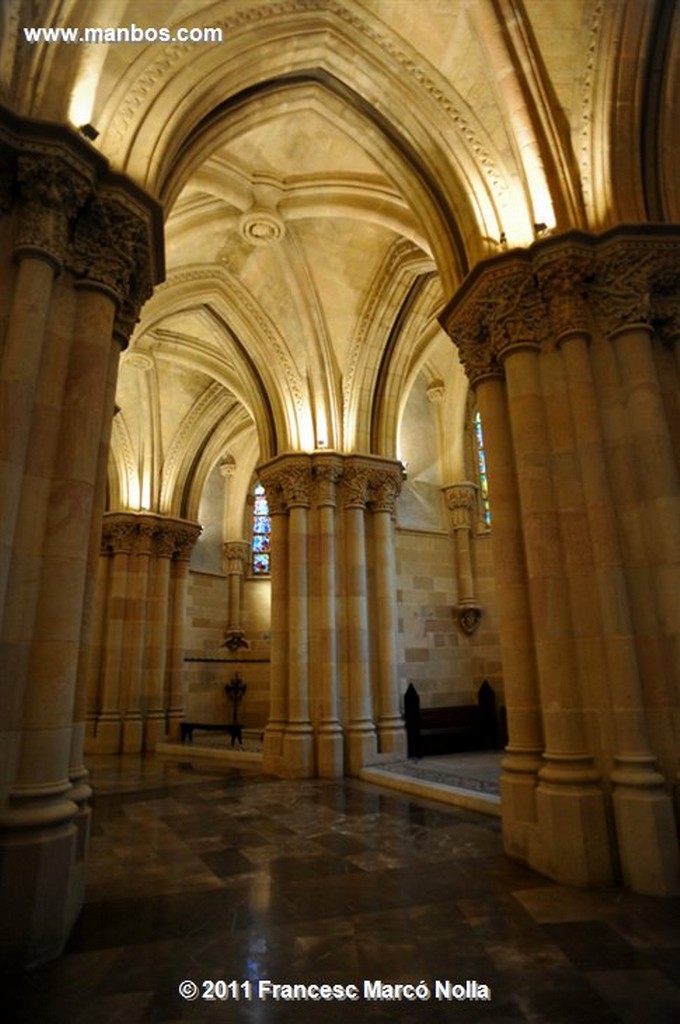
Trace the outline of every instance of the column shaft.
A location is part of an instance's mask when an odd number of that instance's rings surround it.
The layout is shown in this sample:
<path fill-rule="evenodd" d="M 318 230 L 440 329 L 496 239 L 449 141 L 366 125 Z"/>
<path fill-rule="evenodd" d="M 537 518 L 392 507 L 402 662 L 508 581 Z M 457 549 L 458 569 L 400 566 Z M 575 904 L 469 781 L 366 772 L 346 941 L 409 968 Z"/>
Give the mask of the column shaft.
<path fill-rule="evenodd" d="M 501 786 L 504 843 L 508 853 L 519 856 L 528 855 L 527 825 L 536 821 L 535 789 L 538 771 L 542 763 L 543 733 L 521 514 L 505 383 L 500 376 L 486 376 L 477 383 L 476 392 L 486 443 L 490 502 L 493 509 L 492 543 L 508 729 L 508 744 L 502 767 Z"/>

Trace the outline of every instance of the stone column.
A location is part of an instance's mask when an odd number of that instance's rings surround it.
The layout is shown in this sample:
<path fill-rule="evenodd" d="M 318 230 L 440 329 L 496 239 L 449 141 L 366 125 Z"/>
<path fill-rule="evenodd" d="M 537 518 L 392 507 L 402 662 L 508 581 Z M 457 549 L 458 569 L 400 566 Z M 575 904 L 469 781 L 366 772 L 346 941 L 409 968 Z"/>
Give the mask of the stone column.
<path fill-rule="evenodd" d="M 677 596 L 680 590 L 680 485 L 653 349 L 652 323 L 656 312 L 664 326 L 666 322 L 655 302 L 655 277 L 665 278 L 670 253 L 624 243 L 600 257 L 595 295 L 598 322 L 605 330 L 617 364 L 623 388 L 619 429 L 625 432 L 630 461 L 627 472 L 637 476 L 634 487 L 624 485 L 620 465 L 611 476 L 627 514 L 627 536 L 635 522 L 637 543 L 631 546 L 637 578 L 629 577 L 629 592 L 634 591 L 638 606 L 653 601 L 644 627 L 650 633 L 661 633 L 669 679 L 668 692 L 661 695 L 663 671 L 656 677 L 656 701 L 678 706 L 677 680 L 680 676 L 680 616 Z M 615 542 L 610 547 L 606 565 L 609 599 L 600 603 L 609 614 L 606 620 L 616 744 L 611 778 L 622 872 L 625 882 L 636 891 L 665 896 L 680 891 L 680 866 L 672 801 L 651 748 L 641 675 L 634 638 L 635 626 L 628 601 L 622 600 L 626 579 L 624 554 Z M 579 364 L 585 376 L 584 342 L 574 339 L 563 348 L 574 377 Z M 680 257 L 679 243 L 673 273 L 675 293 L 680 292 L 680 276 L 675 268 Z M 595 389 L 588 374 L 589 388 Z M 610 522 L 616 521 L 612 510 Z"/>
<path fill-rule="evenodd" d="M 346 664 L 349 704 L 345 730 L 346 742 L 346 763 L 349 774 L 356 775 L 362 766 L 375 762 L 377 752 L 377 739 L 373 715 L 370 662 L 366 551 L 365 540 L 365 512 L 368 499 L 370 478 L 374 466 L 368 461 L 356 456 L 347 458 L 341 488 L 341 500 L 343 508 L 345 556 L 345 593 L 347 660 Z"/>
<path fill-rule="evenodd" d="M 283 747 L 286 774 L 291 777 L 308 777 L 314 775 L 314 745 L 310 714 L 309 684 L 308 522 L 310 501 L 311 467 L 308 458 L 289 458 L 282 466 L 281 480 L 288 512 L 288 710 Z"/>
<path fill-rule="evenodd" d="M 565 577 L 558 511 L 555 501 L 541 373 L 539 347 L 531 340 L 516 340 L 501 351 L 506 376 L 519 491 L 524 524 L 528 577 L 546 744 L 537 795 L 539 813 L 550 826 L 545 828 L 543 850 L 538 854 L 544 870 L 573 884 L 605 884 L 613 878 L 603 796 L 586 736 L 584 715 L 578 688 L 578 670 L 574 647 L 574 628 L 570 610 L 568 582 Z"/>
<path fill-rule="evenodd" d="M 100 558 L 102 517 L 105 505 L 109 448 L 120 354 L 125 339 L 120 337 L 114 322 L 114 340 L 109 353 L 109 370 L 107 378 L 93 505 L 91 514 L 78 663 L 72 728 L 69 776 L 71 783 L 70 798 L 80 809 L 75 823 L 79 831 L 78 848 L 83 854 L 80 864 L 80 892 L 84 899 L 85 873 L 85 853 L 89 842 L 91 788 L 87 780 L 89 774 L 84 764 L 84 755 L 88 714 L 88 669 L 94 644 L 101 646 L 102 613 L 102 590 L 97 588 L 97 568 Z"/>
<path fill-rule="evenodd" d="M 376 601 L 378 686 L 377 691 L 379 753 L 406 757 L 406 738 L 400 706 L 397 654 L 398 612 L 396 595 L 397 589 L 395 547 L 393 524 L 396 501 L 401 488 L 403 473 L 401 465 L 375 467 L 370 483 L 370 504 L 373 519 L 375 547 L 375 591 Z"/>
<path fill-rule="evenodd" d="M 287 507 L 281 483 L 281 475 L 277 462 L 260 468 L 259 476 L 266 490 L 271 522 L 270 547 L 271 581 L 271 639 L 270 672 L 270 711 L 263 742 L 263 770 L 268 773 L 279 774 L 283 771 L 283 739 L 287 720 L 288 698 L 288 558 L 288 522 Z"/>
<path fill-rule="evenodd" d="M 492 536 L 497 577 L 510 738 L 502 785 L 505 847 L 547 874 L 582 885 L 605 881 L 619 865 L 626 884 L 635 890 L 663 895 L 678 890 L 678 857 L 668 786 L 677 771 L 677 739 L 671 711 L 677 706 L 678 603 L 680 550 L 680 485 L 671 440 L 678 381 L 659 387 L 657 350 L 669 322 L 668 309 L 680 295 L 678 230 L 654 225 L 640 230 L 615 229 L 598 238 L 575 232 L 490 260 L 475 270 L 442 317 L 459 347 L 465 368 L 476 387 L 485 430 L 494 521 Z M 536 789 L 535 822 L 516 829 L 520 816 L 507 813 L 509 763 L 518 724 L 513 707 L 513 628 L 523 627 L 527 656 L 534 645 L 546 750 Z M 517 606 L 528 583 L 529 602 L 514 625 L 507 617 L 506 578 L 513 551 L 522 558 Z M 522 547 L 498 535 L 512 523 Z M 530 747 L 537 732 L 523 715 Z"/>
<path fill-rule="evenodd" d="M 78 663 L 101 440 L 106 415 L 114 317 L 123 307 L 134 318 L 160 268 L 152 253 L 155 228 L 160 227 L 160 209 L 137 187 L 109 171 L 105 160 L 74 132 L 0 112 L 0 140 L 4 152 L 13 151 L 18 175 L 13 191 L 21 193 L 28 166 L 37 186 L 36 197 L 30 197 L 19 233 L 19 247 L 29 262 L 14 275 L 15 297 L 3 346 L 5 380 L 16 406 L 7 405 L 16 424 L 9 456 L 0 467 L 0 493 L 7 502 L 5 521 L 10 529 L 9 542 L 19 556 L 24 551 L 39 555 L 29 587 L 32 610 L 22 637 L 22 673 L 13 690 L 12 755 L 4 761 L 0 815 L 0 884 L 6 923 L 0 943 L 5 959 L 22 964 L 39 962 L 59 953 L 82 901 L 82 863 L 87 829 L 79 827 L 79 817 L 87 815 L 85 788 L 71 780 L 74 716 L 81 716 L 77 696 Z M 21 524 L 21 545 L 14 544 L 23 483 L 33 491 L 32 518 Z M 28 437 L 37 442 L 42 434 L 45 446 L 39 471 L 37 460 L 25 476 Z M 58 285 L 51 282 L 57 265 L 37 253 L 46 246 L 52 256 L 57 243 L 63 268 Z M 25 333 L 24 368 L 17 374 L 21 319 Z M 43 347 L 45 323 L 53 323 L 56 346 Z M 56 324 L 57 309 L 72 325 L 70 336 Z M 45 385 L 36 404 L 38 380 Z M 49 367 L 66 369 L 52 377 Z"/>
<path fill-rule="evenodd" d="M 180 737 L 180 723 L 185 715 L 184 665 L 185 645 L 185 622 L 189 564 L 193 548 L 201 532 L 200 525 L 188 522 L 184 523 L 176 522 L 174 527 L 175 537 L 175 554 L 171 569 L 170 609 L 167 690 L 167 726 L 168 736 L 171 741 L 177 741 Z"/>
<path fill-rule="evenodd" d="M 476 502 L 476 485 L 466 481 L 444 488 L 445 500 L 450 513 L 450 522 L 454 537 L 458 594 L 458 605 L 456 609 L 461 630 L 467 635 L 472 635 L 478 627 L 481 617 L 481 608 L 476 599 L 471 546 L 471 533 Z"/>
<path fill-rule="evenodd" d="M 224 557 L 226 562 L 228 579 L 228 600 L 229 604 L 225 645 L 232 652 L 249 646 L 241 622 L 242 591 L 245 568 L 249 564 L 250 552 L 250 546 L 247 541 L 241 540 L 227 541 L 223 547 Z"/>
<path fill-rule="evenodd" d="M 484 426 L 490 500 L 493 504 L 493 527 L 491 534 L 499 622 L 508 732 L 508 742 L 502 766 L 501 782 L 503 833 L 506 853 L 528 859 L 537 819 L 536 787 L 544 747 L 541 709 L 519 495 L 515 468 L 506 388 L 498 366 L 491 361 L 488 367 L 472 376 L 478 405 Z"/>
<path fill-rule="evenodd" d="M 130 514 L 114 514 L 104 518 L 102 537 L 102 556 L 111 560 L 106 572 L 107 584 L 105 599 L 105 621 L 101 664 L 92 666 L 91 686 L 97 685 L 97 676 L 101 677 L 100 687 L 101 699 L 93 736 L 88 740 L 87 751 L 99 753 L 118 753 L 122 748 L 123 696 L 121 674 L 121 657 L 126 625 L 126 599 L 128 572 L 136 537 L 136 518 Z"/>
<path fill-rule="evenodd" d="M 122 752 L 127 753 L 139 752 L 143 749 L 145 698 L 143 694 L 145 687 L 145 668 L 147 613 L 147 594 L 154 543 L 155 521 L 154 516 L 138 516 L 133 553 L 129 561 L 125 605 L 125 626 L 122 639 L 121 666 L 123 693 Z"/>
<path fill-rule="evenodd" d="M 46 155 L 28 152 L 17 155 L 17 183 L 20 199 L 18 234 L 12 255 L 17 268 L 7 327 L 0 358 L 0 470 L 2 477 L 0 497 L 0 622 L 3 615 L 15 530 L 17 526 L 24 475 L 34 414 L 34 407 L 43 357 L 43 344 L 53 296 L 52 286 L 55 276 L 62 272 L 67 243 L 67 225 L 74 212 L 85 199 L 91 186 L 89 168 L 69 159 L 65 154 Z M 44 439 L 48 445 L 56 436 L 47 432 Z"/>
<path fill-rule="evenodd" d="M 336 489 L 342 474 L 341 458 L 331 453 L 320 453 L 313 456 L 314 499 L 317 521 L 317 561 L 313 562 L 310 582 L 312 627 L 312 663 L 315 667 L 315 684 L 312 689 L 312 698 L 316 697 L 318 710 L 314 717 L 316 724 L 316 758 L 318 776 L 328 778 L 340 777 L 344 774 L 343 732 L 339 717 L 338 672 L 337 667 L 336 570 L 336 525 L 335 521 Z"/>
<path fill-rule="evenodd" d="M 153 539 L 154 556 L 150 572 L 146 606 L 145 662 L 146 713 L 144 723 L 144 750 L 153 750 L 157 743 L 166 739 L 168 728 L 166 714 L 164 687 L 166 675 L 169 641 L 170 584 L 172 559 L 175 551 L 174 521 L 164 522 L 162 517 L 156 517 L 156 528 Z"/>

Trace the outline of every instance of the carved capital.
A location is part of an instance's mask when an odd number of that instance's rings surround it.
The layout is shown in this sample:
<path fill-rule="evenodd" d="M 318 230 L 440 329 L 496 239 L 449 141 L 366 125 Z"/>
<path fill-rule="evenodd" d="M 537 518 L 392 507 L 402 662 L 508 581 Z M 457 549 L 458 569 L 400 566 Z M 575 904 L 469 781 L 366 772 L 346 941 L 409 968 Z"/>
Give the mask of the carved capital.
<path fill-rule="evenodd" d="M 287 508 L 298 507 L 309 507 L 311 500 L 312 477 L 310 464 L 308 458 L 289 460 L 282 469 L 281 484 Z"/>
<path fill-rule="evenodd" d="M 472 530 L 473 520 L 473 514 L 476 504 L 476 497 L 477 485 L 466 481 L 458 484 L 451 485 L 443 489 L 447 507 L 450 513 L 451 526 L 454 531 L 460 529 Z"/>
<path fill-rule="evenodd" d="M 364 465 L 350 464 L 345 466 L 340 489 L 340 499 L 343 508 L 365 508 L 368 502 L 371 476 L 371 469 Z"/>
<path fill-rule="evenodd" d="M 227 542 L 223 546 L 224 555 L 228 562 L 228 573 L 243 574 L 245 566 L 248 564 L 250 556 L 250 545 L 245 541 L 240 540 Z"/>
<path fill-rule="evenodd" d="M 21 204 L 21 213 L 19 233 L 15 248 L 15 258 L 19 259 L 27 255 L 36 255 L 50 260 L 58 271 L 67 256 L 69 227 L 72 218 L 90 194 L 93 186 L 87 175 L 75 169 L 62 155 L 40 151 L 28 151 L 18 155 L 16 172 Z"/>
<path fill-rule="evenodd" d="M 426 395 L 431 404 L 437 405 L 441 405 L 444 400 L 446 389 L 444 382 L 440 380 L 430 382 L 426 389 Z"/>
<path fill-rule="evenodd" d="M 114 513 L 104 516 L 101 544 L 101 553 L 105 555 L 131 554 L 135 548 L 137 535 L 137 518 L 134 514 Z"/>
<path fill-rule="evenodd" d="M 103 554 L 134 553 L 162 557 L 182 559 L 188 558 L 201 530 L 200 524 L 147 513 L 121 512 L 105 513 L 103 523 L 101 549 Z"/>
<path fill-rule="evenodd" d="M 225 481 L 233 477 L 236 471 L 236 462 L 233 455 L 228 454 L 223 458 L 219 464 L 219 471 L 221 475 L 225 480 Z"/>
<path fill-rule="evenodd" d="M 547 310 L 553 335 L 558 338 L 574 332 L 585 333 L 589 331 L 590 325 L 588 294 L 589 287 L 595 275 L 595 263 L 592 253 L 580 247 L 572 246 L 547 254 L 539 261 L 536 271 L 536 279 Z"/>
<path fill-rule="evenodd" d="M 192 552 L 196 542 L 202 531 L 202 527 L 198 524 L 187 522 L 181 522 L 177 521 L 175 528 L 175 554 L 174 556 L 176 561 L 189 561 Z"/>
<path fill-rule="evenodd" d="M 334 454 L 314 456 L 312 470 L 314 486 L 313 499 L 317 506 L 328 506 L 335 507 L 337 487 L 342 477 L 343 471 L 341 458 Z"/>
<path fill-rule="evenodd" d="M 369 491 L 369 504 L 373 512 L 386 512 L 393 516 L 395 511 L 396 500 L 402 488 L 403 470 L 401 466 L 389 467 L 374 470 L 370 480 Z"/>
<path fill-rule="evenodd" d="M 276 466 L 271 467 L 260 468 L 259 473 L 259 477 L 262 483 L 265 488 L 270 515 L 284 515 L 287 511 L 287 506 L 283 486 L 283 472 Z"/>

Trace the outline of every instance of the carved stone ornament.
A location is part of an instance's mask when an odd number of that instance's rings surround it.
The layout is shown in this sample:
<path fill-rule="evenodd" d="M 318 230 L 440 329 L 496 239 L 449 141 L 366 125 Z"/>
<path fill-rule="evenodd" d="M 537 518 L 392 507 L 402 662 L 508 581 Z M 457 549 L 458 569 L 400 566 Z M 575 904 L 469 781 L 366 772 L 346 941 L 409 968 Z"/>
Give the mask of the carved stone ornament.
<path fill-rule="evenodd" d="M 573 245 L 557 252 L 548 253 L 538 264 L 536 274 L 538 284 L 549 314 L 551 330 L 556 338 L 575 332 L 586 333 L 590 328 L 588 297 L 589 288 L 595 276 L 595 264 L 592 252 Z"/>
<path fill-rule="evenodd" d="M 456 345 L 464 368 L 473 386 L 486 376 L 502 376 L 501 360 L 516 346 L 553 344 L 570 331 L 590 331 L 592 326 L 609 335 L 628 325 L 647 324 L 667 337 L 677 329 L 677 293 L 674 281 L 680 272 L 680 238 L 674 226 L 651 225 L 635 229 L 624 225 L 598 236 L 575 231 L 553 236 L 533 244 L 529 249 L 510 252 L 479 263 L 441 314 L 440 322 Z"/>
<path fill-rule="evenodd" d="M 279 242 L 285 235 L 285 224 L 281 216 L 275 210 L 267 209 L 253 208 L 242 215 L 239 221 L 239 232 L 246 241 L 255 246 L 265 246 Z"/>
<path fill-rule="evenodd" d="M 248 563 L 250 556 L 250 548 L 247 542 L 239 540 L 227 542 L 223 546 L 223 551 L 225 556 L 229 563 L 229 573 L 244 573 L 244 566 Z"/>
<path fill-rule="evenodd" d="M 369 483 L 369 505 L 373 512 L 386 512 L 393 516 L 395 511 L 397 498 L 401 490 L 403 477 L 403 468 L 399 465 L 392 468 L 383 468 L 374 470 Z"/>
<path fill-rule="evenodd" d="M 314 456 L 312 469 L 313 479 L 313 496 L 316 506 L 336 506 L 336 491 L 343 474 L 342 461 L 339 456 L 329 455 Z"/>
<path fill-rule="evenodd" d="M 345 467 L 341 483 L 340 493 L 341 503 L 344 508 L 350 508 L 354 507 L 365 508 L 368 502 L 371 473 L 371 468 L 354 464 Z"/>
<path fill-rule="evenodd" d="M 224 645 L 230 652 L 234 653 L 240 649 L 249 649 L 250 645 L 243 630 L 235 629 L 227 631 Z"/>
<path fill-rule="evenodd" d="M 458 620 L 462 632 L 469 636 L 473 634 L 477 629 L 480 623 L 482 615 L 482 608 L 478 605 L 462 605 L 457 608 Z"/>
<path fill-rule="evenodd" d="M 85 202 L 92 190 L 92 183 L 87 174 L 77 171 L 62 154 L 51 154 L 39 151 L 20 154 L 17 161 L 17 179 L 20 187 L 21 211 L 19 233 L 15 247 L 15 258 L 30 254 L 43 256 L 49 259 L 59 268 L 67 257 L 69 223 L 74 214 Z"/>
<path fill-rule="evenodd" d="M 101 550 L 102 555 L 129 554 L 141 554 L 180 559 L 188 558 L 201 531 L 201 525 L 184 520 L 179 520 L 150 513 L 120 512 L 111 512 L 104 515 L 102 531 Z"/>
<path fill-rule="evenodd" d="M 294 458 L 281 466 L 281 484 L 287 507 L 309 507 L 311 499 L 312 476 L 310 461 L 306 458 Z"/>
<path fill-rule="evenodd" d="M 473 510 L 475 510 L 477 486 L 469 481 L 458 484 L 452 485 L 443 489 L 447 507 L 451 515 L 451 525 L 453 530 L 466 528 L 471 530 L 473 523 Z"/>

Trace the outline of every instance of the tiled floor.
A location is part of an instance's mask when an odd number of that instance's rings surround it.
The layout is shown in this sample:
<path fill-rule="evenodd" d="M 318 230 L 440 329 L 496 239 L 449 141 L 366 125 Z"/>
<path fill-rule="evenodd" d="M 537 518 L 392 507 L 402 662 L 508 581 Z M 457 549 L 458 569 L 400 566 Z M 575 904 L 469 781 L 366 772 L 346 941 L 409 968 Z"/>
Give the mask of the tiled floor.
<path fill-rule="evenodd" d="M 300 1022 L 481 1022 L 487 1024 L 676 1024 L 680 1021 L 680 902 L 633 896 L 618 889 L 586 893 L 557 886 L 504 858 L 496 819 L 402 795 L 359 781 L 280 782 L 246 769 L 205 768 L 127 757 L 97 760 L 92 772 L 97 792 L 87 903 L 62 960 L 15 980 L 6 1020 L 21 1024 L 132 1024 L 136 1022 Z M 265 980 L 285 984 L 356 985 L 357 1000 L 261 999 L 257 985 Z M 364 990 L 364 981 L 391 984 L 426 983 L 431 999 L 377 999 L 374 985 Z M 252 999 L 204 1000 L 207 979 L 252 984 Z M 436 998 L 435 981 L 488 986 L 490 1000 L 445 998 Z M 199 999 L 186 1001 L 177 992 L 182 980 L 199 984 Z"/>

